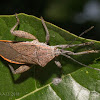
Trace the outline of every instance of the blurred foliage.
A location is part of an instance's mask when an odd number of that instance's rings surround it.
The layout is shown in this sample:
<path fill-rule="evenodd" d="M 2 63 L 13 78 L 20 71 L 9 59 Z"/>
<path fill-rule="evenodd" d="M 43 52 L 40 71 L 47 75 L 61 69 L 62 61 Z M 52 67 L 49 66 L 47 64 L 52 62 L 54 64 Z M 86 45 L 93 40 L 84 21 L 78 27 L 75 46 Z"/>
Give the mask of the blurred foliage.
<path fill-rule="evenodd" d="M 33 15 L 38 17 L 43 16 L 45 20 L 50 22 L 64 29 L 68 30 L 73 33 L 78 35 L 85 30 L 92 26 L 95 26 L 95 28 L 86 34 L 83 35 L 83 37 L 98 40 L 100 40 L 99 38 L 100 36 L 100 27 L 99 29 L 100 23 L 100 0 L 27 0 L 11 0 L 7 1 L 0 1 L 0 15 L 4 15 L 17 13 L 23 12 L 24 13 Z"/>

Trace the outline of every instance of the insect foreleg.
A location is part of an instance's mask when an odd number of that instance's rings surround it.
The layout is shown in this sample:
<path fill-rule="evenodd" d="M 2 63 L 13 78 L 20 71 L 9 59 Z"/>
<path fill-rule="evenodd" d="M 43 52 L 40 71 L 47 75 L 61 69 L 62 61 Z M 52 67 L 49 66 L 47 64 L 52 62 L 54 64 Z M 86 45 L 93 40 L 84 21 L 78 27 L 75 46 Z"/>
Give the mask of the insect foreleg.
<path fill-rule="evenodd" d="M 54 61 L 56 65 L 60 68 L 62 67 L 61 63 L 57 60 Z"/>
<path fill-rule="evenodd" d="M 77 52 L 79 53 L 69 52 L 66 54 L 70 55 L 79 55 L 86 54 L 95 53 L 99 53 L 100 51 L 100 50 L 89 50 L 89 51 Z"/>
<path fill-rule="evenodd" d="M 65 49 L 63 48 L 68 48 L 78 46 L 82 46 L 94 44 L 94 42 L 87 42 L 85 43 L 78 44 L 68 45 L 69 44 L 65 45 L 57 45 L 54 47 L 59 47 Z"/>

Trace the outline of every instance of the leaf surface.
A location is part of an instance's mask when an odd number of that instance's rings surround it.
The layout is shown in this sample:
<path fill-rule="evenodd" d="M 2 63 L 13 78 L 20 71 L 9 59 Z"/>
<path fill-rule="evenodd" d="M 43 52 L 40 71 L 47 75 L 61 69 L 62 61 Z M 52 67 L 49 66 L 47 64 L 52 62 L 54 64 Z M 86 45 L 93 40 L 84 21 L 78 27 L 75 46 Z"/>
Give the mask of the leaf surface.
<path fill-rule="evenodd" d="M 12 74 L 9 69 L 6 61 L 1 58 L 0 59 L 0 100 L 15 100 L 13 99 L 20 100 L 100 100 L 100 72 L 95 70 L 84 67 L 62 56 L 59 56 L 58 58 L 62 65 L 62 75 L 61 73 L 61 69 L 60 69 L 55 65 L 54 60 L 53 60 L 47 64 L 43 69 L 39 66 L 34 65 L 30 70 L 26 72 L 21 74 L 15 75 Z M 74 35 L 69 32 L 62 29 L 50 23 L 46 22 L 46 24 L 50 33 L 50 45 L 70 44 L 73 40 L 77 37 L 76 41 L 73 42 L 73 44 L 77 44 L 90 41 L 94 41 L 95 43 L 96 44 L 90 46 L 76 47 L 68 49 L 74 52 L 84 51 L 85 50 L 100 49 L 100 42 L 92 40 L 88 40 L 83 38 L 80 38 Z M 34 35 L 38 38 L 40 42 L 45 42 L 45 31 L 43 27 L 40 19 L 33 16 L 20 13 L 18 16 L 20 21 L 20 25 L 16 29 L 25 31 L 30 33 Z M 14 15 L 8 15 L 10 16 L 4 15 L 6 16 L 0 16 L 0 39 L 2 40 L 23 41 L 32 41 L 28 39 L 25 39 L 13 36 L 10 32 L 10 29 L 15 25 L 16 21 L 16 19 Z M 99 68 L 100 68 L 100 53 L 96 53 L 98 54 L 91 54 L 76 56 L 71 56 L 75 59 L 79 61 L 92 67 Z M 61 75 L 62 79 L 62 80 L 58 85 L 54 85 L 51 80 Z"/>

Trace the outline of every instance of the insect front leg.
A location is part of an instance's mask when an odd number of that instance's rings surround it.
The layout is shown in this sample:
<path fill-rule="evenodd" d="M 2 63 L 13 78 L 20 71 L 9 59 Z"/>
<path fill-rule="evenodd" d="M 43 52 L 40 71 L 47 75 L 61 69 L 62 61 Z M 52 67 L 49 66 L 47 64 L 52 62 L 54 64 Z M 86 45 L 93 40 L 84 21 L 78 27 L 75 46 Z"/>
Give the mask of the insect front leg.
<path fill-rule="evenodd" d="M 17 14 L 15 14 L 17 20 L 16 24 L 12 27 L 10 31 L 13 35 L 23 38 L 31 39 L 36 40 L 37 38 L 31 34 L 30 33 L 19 30 L 15 30 L 15 28 L 19 25 L 20 21 L 19 23 L 19 17 L 18 19 Z"/>
<path fill-rule="evenodd" d="M 78 46 L 82 46 L 94 44 L 94 42 L 87 42 L 85 43 L 77 44 L 67 45 L 69 44 L 63 45 L 57 45 L 54 47 L 59 47 L 63 49 L 66 48 L 68 48 Z"/>
<path fill-rule="evenodd" d="M 18 69 L 14 70 L 14 69 L 9 63 L 9 67 L 13 74 L 17 74 L 22 73 L 30 69 L 32 67 L 25 65 L 21 65 Z"/>
<path fill-rule="evenodd" d="M 54 61 L 56 65 L 60 68 L 62 67 L 61 63 L 57 60 Z"/>
<path fill-rule="evenodd" d="M 79 55 L 86 54 L 95 53 L 99 53 L 100 51 L 100 50 L 89 50 L 89 51 L 77 52 L 79 53 L 69 52 L 66 54 L 70 55 Z"/>
<path fill-rule="evenodd" d="M 41 20 L 43 25 L 46 32 L 46 43 L 47 45 L 50 39 L 50 37 L 49 32 L 45 23 L 43 17 L 41 17 Z"/>

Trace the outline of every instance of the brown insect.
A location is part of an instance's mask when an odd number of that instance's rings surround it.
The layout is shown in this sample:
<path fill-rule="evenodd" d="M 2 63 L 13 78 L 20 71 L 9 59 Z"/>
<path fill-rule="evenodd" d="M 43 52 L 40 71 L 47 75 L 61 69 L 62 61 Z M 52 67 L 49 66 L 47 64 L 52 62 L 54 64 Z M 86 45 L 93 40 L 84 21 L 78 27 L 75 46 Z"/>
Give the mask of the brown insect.
<path fill-rule="evenodd" d="M 51 46 L 48 45 L 49 39 L 50 39 L 48 30 L 42 17 L 41 16 L 41 20 L 46 32 L 46 43 L 40 43 L 38 39 L 36 37 L 29 33 L 19 30 L 15 30 L 15 29 L 18 25 L 19 24 L 19 20 L 16 14 L 15 14 L 17 21 L 17 22 L 10 31 L 13 35 L 23 38 L 33 39 L 33 41 L 29 42 L 16 42 L 5 40 L 0 40 L 0 56 L 7 61 L 11 63 L 20 64 L 22 65 L 17 69 L 15 71 L 14 69 L 10 64 L 9 66 L 13 74 L 23 73 L 24 72 L 30 69 L 31 68 L 30 65 L 34 64 L 39 65 L 43 67 L 49 62 L 56 57 L 60 55 L 62 55 L 86 67 L 91 68 L 96 70 L 100 70 L 100 69 L 94 68 L 91 67 L 81 63 L 81 62 L 76 61 L 76 60 L 69 56 L 72 55 L 77 55 L 93 53 L 98 53 L 100 50 L 96 50 L 86 51 L 75 53 L 70 51 L 64 50 L 64 48 L 68 48 L 76 46 L 80 46 L 89 45 L 93 44 L 93 42 L 89 42 L 80 44 L 66 45 L 68 44 L 63 45 L 59 45 Z M 59 67 L 61 67 L 61 66 L 60 62 L 55 60 L 55 64 Z"/>

